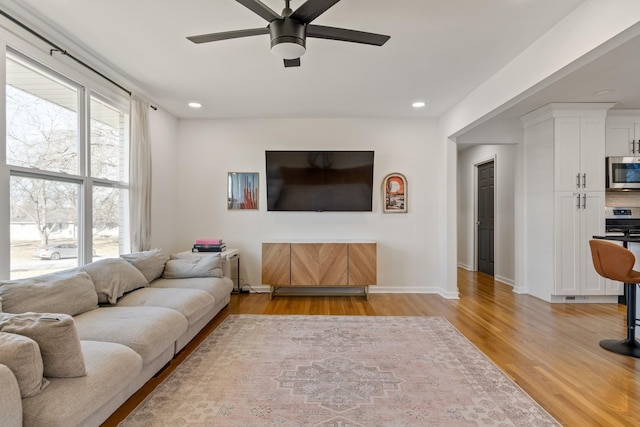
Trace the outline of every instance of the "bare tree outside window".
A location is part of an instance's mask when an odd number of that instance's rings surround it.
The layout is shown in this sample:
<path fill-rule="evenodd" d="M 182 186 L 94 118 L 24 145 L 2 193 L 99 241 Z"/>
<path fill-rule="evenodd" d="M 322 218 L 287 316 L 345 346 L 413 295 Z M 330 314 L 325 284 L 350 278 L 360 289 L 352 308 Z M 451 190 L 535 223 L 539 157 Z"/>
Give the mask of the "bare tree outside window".
<path fill-rule="evenodd" d="M 6 90 L 7 120 L 7 163 L 18 166 L 29 167 L 50 171 L 73 174 L 78 174 L 78 158 L 77 113 L 11 86 L 7 86 Z"/>
<path fill-rule="evenodd" d="M 128 238 L 123 234 L 127 231 L 128 147 L 128 114 L 108 101 L 92 94 L 86 109 L 79 108 L 84 89 L 27 60 L 7 55 L 6 104 L 6 161 L 10 171 L 10 278 L 19 278 L 76 266 L 83 261 L 82 253 L 86 254 L 85 248 L 92 247 L 94 256 L 118 256 L 120 252 L 128 250 Z M 83 205 L 84 185 L 90 188 L 90 216 L 83 211 L 87 205 Z M 85 138 L 80 132 L 81 124 L 89 115 L 89 137 Z M 90 236 L 83 232 L 88 217 L 92 218 Z"/>
<path fill-rule="evenodd" d="M 120 252 L 128 249 L 128 233 L 127 220 L 128 192 L 120 187 L 105 186 L 100 184 L 105 180 L 112 182 L 128 182 L 128 115 L 97 98 L 92 96 L 90 106 L 90 126 L 91 176 L 95 178 L 93 182 L 93 246 L 100 249 L 99 254 L 103 256 L 118 256 Z"/>

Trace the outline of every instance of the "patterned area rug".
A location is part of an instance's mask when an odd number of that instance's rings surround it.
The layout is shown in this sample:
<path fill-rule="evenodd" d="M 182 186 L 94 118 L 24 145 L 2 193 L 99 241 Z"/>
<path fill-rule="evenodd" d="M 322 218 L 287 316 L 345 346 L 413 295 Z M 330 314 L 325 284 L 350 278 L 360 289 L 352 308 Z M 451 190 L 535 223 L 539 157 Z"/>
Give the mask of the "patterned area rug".
<path fill-rule="evenodd" d="M 335 427 L 378 426 L 559 426 L 557 422 L 503 373 L 445 319 L 436 317 L 299 316 L 231 315 L 137 408 L 122 422 L 121 426 L 308 426 Z"/>

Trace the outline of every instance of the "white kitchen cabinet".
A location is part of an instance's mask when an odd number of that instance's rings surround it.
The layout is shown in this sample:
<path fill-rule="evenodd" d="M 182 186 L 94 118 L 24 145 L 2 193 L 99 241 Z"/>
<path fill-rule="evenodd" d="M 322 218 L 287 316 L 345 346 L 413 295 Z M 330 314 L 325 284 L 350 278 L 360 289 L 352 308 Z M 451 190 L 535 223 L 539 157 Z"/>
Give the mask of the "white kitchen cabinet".
<path fill-rule="evenodd" d="M 608 291 L 606 282 L 594 269 L 588 242 L 595 235 L 604 234 L 605 222 L 604 214 L 605 198 L 605 123 L 607 112 L 614 104 L 608 103 L 556 103 L 545 106 L 522 117 L 524 128 L 524 219 L 523 243 L 526 249 L 522 261 L 521 273 L 528 293 L 551 302 L 581 301 L 586 302 L 617 302 L 617 297 L 612 294 L 614 285 Z"/>
<path fill-rule="evenodd" d="M 556 192 L 555 213 L 555 280 L 554 295 L 607 295 L 605 280 L 594 270 L 588 241 L 594 236 L 604 234 L 604 220 L 605 192 L 585 192 L 581 193 L 565 192 Z"/>
<path fill-rule="evenodd" d="M 605 279 L 605 295 L 616 295 L 614 296 L 624 295 L 624 283 L 607 279 Z"/>
<path fill-rule="evenodd" d="M 605 220 L 604 216 L 605 196 L 605 117 L 564 117 L 560 116 L 553 119 L 555 165 L 554 178 L 556 194 L 555 201 L 555 217 L 556 261 L 554 295 L 606 295 L 606 288 L 604 279 L 598 275 L 593 267 L 588 242 L 593 235 L 604 234 Z"/>
<path fill-rule="evenodd" d="M 554 119 L 555 181 L 555 191 L 605 191 L 605 144 L 604 119 L 589 117 L 559 117 Z"/>
<path fill-rule="evenodd" d="M 606 128 L 606 157 L 617 156 L 640 156 L 640 116 L 636 117 L 628 116 L 613 116 L 607 119 Z"/>

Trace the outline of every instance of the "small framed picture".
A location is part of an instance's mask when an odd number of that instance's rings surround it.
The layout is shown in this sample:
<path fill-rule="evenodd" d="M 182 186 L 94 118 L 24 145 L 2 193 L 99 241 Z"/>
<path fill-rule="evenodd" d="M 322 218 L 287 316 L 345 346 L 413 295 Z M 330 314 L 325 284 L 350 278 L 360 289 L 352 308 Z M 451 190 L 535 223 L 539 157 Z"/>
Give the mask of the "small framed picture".
<path fill-rule="evenodd" d="M 407 213 L 407 181 L 405 176 L 399 173 L 390 173 L 384 178 L 382 186 L 383 194 L 383 213 Z"/>
<path fill-rule="evenodd" d="M 259 188 L 259 174 L 255 172 L 245 173 L 247 172 L 228 172 L 228 210 L 258 210 Z"/>

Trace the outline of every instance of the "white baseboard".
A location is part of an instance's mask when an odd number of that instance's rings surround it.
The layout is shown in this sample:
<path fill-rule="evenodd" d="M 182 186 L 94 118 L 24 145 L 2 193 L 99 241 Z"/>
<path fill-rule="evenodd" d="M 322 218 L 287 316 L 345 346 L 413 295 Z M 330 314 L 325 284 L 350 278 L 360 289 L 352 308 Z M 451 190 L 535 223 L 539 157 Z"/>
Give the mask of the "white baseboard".
<path fill-rule="evenodd" d="M 513 279 L 507 278 L 503 276 L 497 275 L 495 275 L 494 278 L 496 280 L 506 284 L 512 287 L 515 287 L 515 283 Z"/>
<path fill-rule="evenodd" d="M 433 287 L 386 287 L 375 285 L 377 286 L 369 286 L 369 293 L 384 293 L 407 294 L 440 294 L 441 289 Z"/>
<path fill-rule="evenodd" d="M 514 287 L 516 282 L 512 279 L 499 275 L 494 275 L 494 279 L 501 282 L 511 286 Z M 474 271 L 472 267 L 466 264 L 462 263 L 458 263 L 458 267 L 465 270 L 470 271 Z"/>
<path fill-rule="evenodd" d="M 558 296 L 552 295 L 550 301 L 552 303 L 563 303 L 567 304 L 584 303 L 601 303 L 618 304 L 618 296 Z"/>
<path fill-rule="evenodd" d="M 369 294 L 434 294 L 446 299 L 459 299 L 459 292 L 444 292 L 441 288 L 433 287 L 420 287 L 410 286 L 394 287 L 374 285 L 369 287 Z M 544 301 L 552 303 L 617 303 L 617 296 L 598 296 L 576 297 L 575 300 L 562 296 L 553 296 L 549 299 L 540 298 Z M 524 294 L 533 296 L 539 298 L 538 296 L 528 293 L 524 288 L 515 286 L 513 280 L 496 275 L 494 279 L 513 287 L 513 292 L 517 294 Z M 265 293 L 269 293 L 270 287 L 266 285 L 251 285 L 251 292 Z"/>
<path fill-rule="evenodd" d="M 391 287 L 371 286 L 368 291 L 372 294 L 376 293 L 399 294 L 433 294 L 438 295 L 446 299 L 459 299 L 459 292 L 443 292 L 442 288 L 428 287 Z"/>
<path fill-rule="evenodd" d="M 398 287 L 391 287 L 385 286 L 373 285 L 369 287 L 369 293 L 372 294 L 378 293 L 379 294 L 387 293 L 392 294 L 436 294 L 448 299 L 458 299 L 459 295 L 457 292 L 451 293 L 443 293 L 442 289 L 434 287 L 416 287 L 412 286 Z M 252 285 L 250 289 L 251 292 L 264 293 L 269 293 L 270 289 L 269 285 Z M 331 288 L 330 291 L 333 292 L 341 288 Z M 247 285 L 244 290 L 250 290 Z M 301 290 L 301 288 L 291 288 L 294 289 Z"/>

